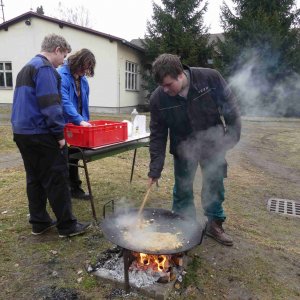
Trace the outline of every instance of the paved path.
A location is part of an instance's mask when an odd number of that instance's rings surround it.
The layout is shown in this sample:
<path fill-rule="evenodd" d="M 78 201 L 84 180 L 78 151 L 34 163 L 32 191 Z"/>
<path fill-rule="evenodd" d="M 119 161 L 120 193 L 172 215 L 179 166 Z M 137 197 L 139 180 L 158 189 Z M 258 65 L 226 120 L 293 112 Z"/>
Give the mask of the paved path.
<path fill-rule="evenodd" d="M 0 157 L 0 170 L 4 170 L 2 169 L 17 167 L 23 164 L 22 159 L 20 153 L 16 152 L 17 153 L 10 153 L 2 154 Z"/>

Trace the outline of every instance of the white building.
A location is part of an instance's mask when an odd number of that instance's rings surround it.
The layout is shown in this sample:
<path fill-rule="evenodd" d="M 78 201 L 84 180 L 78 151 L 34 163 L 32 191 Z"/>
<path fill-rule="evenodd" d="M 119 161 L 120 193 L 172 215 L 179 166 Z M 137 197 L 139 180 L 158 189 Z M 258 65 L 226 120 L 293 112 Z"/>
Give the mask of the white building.
<path fill-rule="evenodd" d="M 13 94 L 17 74 L 24 65 L 34 56 L 40 52 L 41 43 L 45 35 L 52 33 L 64 36 L 70 44 L 72 48 L 72 53 L 83 48 L 88 48 L 95 54 L 96 60 L 95 74 L 93 78 L 88 78 L 90 86 L 90 111 L 117 113 L 120 112 L 129 112 L 134 106 L 145 104 L 145 92 L 141 87 L 141 60 L 144 52 L 142 48 L 123 39 L 80 26 L 32 12 L 28 12 L 15 18 L 1 24 L 0 25 L 0 104 L 12 104 Z"/>

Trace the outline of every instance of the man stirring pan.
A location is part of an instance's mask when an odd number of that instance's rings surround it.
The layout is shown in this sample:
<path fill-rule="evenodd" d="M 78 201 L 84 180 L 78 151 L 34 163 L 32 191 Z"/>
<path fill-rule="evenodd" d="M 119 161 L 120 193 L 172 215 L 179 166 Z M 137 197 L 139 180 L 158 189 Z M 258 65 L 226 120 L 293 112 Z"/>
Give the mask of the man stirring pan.
<path fill-rule="evenodd" d="M 225 159 L 226 152 L 240 140 L 241 126 L 240 114 L 235 97 L 223 78 L 216 70 L 205 68 L 184 67 L 177 56 L 170 54 L 162 54 L 154 62 L 152 66 L 152 72 L 155 80 L 159 85 L 150 97 L 150 110 L 151 114 L 150 125 L 150 154 L 151 160 L 148 173 L 150 186 L 160 178 L 164 163 L 168 133 L 170 137 L 170 152 L 174 158 L 174 170 L 175 182 L 173 190 L 173 210 L 188 217 L 196 218 L 196 211 L 194 203 L 193 184 L 198 165 L 200 165 L 202 173 L 202 184 L 201 199 L 204 212 L 208 219 L 206 234 L 222 244 L 229 246 L 233 245 L 233 240 L 224 230 L 222 225 L 226 218 L 223 205 L 225 191 L 223 179 L 227 176 L 227 163 Z"/>

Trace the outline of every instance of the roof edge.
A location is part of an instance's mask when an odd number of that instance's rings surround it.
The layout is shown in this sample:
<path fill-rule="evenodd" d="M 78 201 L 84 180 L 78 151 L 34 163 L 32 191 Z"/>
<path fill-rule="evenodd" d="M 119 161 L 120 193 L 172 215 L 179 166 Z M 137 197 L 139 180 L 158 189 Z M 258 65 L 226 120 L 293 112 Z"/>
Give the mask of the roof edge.
<path fill-rule="evenodd" d="M 0 24 L 0 30 L 3 30 L 8 31 L 9 26 L 10 26 L 19 22 L 25 20 L 29 18 L 37 18 L 54 23 L 58 24 L 61 28 L 65 26 L 75 29 L 79 30 L 105 38 L 111 41 L 114 41 L 119 42 L 131 48 L 133 48 L 141 52 L 145 52 L 145 50 L 139 46 L 135 45 L 124 39 L 108 34 L 89 28 L 74 24 L 61 20 L 51 17 L 40 14 L 30 11 L 25 13 Z"/>

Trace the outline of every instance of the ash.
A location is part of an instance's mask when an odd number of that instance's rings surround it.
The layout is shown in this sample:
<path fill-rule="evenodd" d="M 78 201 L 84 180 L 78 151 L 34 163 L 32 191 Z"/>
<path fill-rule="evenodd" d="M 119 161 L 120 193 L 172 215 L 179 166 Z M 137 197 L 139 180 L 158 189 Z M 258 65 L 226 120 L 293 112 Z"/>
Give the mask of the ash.
<path fill-rule="evenodd" d="M 103 278 L 111 278 L 115 280 L 120 282 L 124 282 L 124 265 L 123 258 L 121 250 L 116 248 L 104 252 L 96 265 L 92 271 L 96 273 L 94 274 Z M 157 280 L 165 273 L 161 272 L 156 272 L 151 269 L 144 270 L 136 269 L 134 262 L 129 269 L 129 282 L 130 284 L 139 288 L 144 287 L 150 286 L 157 282 Z"/>

